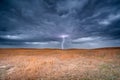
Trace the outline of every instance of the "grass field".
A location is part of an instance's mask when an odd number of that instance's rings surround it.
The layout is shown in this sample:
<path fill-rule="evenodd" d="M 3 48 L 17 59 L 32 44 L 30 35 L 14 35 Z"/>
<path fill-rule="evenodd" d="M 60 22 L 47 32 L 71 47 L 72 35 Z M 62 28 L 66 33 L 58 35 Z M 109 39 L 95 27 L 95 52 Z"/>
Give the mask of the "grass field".
<path fill-rule="evenodd" d="M 120 48 L 102 48 L 100 49 L 94 49 L 90 50 L 84 49 L 71 49 L 67 50 L 51 49 L 0 49 L 0 80 L 120 80 Z"/>

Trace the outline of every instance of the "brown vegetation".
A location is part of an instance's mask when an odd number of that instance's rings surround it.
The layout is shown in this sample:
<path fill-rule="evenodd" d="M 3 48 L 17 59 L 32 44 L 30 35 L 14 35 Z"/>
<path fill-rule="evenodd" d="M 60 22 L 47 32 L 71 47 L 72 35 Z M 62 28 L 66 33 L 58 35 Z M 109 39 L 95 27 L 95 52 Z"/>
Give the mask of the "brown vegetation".
<path fill-rule="evenodd" d="M 0 49 L 0 80 L 120 80 L 120 48 L 105 48 L 101 49 L 97 49 L 89 50 L 82 49 L 84 50 L 72 49 L 68 50 L 50 49 Z"/>

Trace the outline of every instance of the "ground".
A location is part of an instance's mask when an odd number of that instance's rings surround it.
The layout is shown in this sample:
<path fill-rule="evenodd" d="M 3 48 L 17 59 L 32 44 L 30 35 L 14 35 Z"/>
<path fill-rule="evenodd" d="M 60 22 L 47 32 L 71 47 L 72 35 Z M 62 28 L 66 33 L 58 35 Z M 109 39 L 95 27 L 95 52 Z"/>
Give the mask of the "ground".
<path fill-rule="evenodd" d="M 66 50 L 52 49 L 0 49 L 0 80 L 120 80 L 120 48 L 103 48 L 99 49 L 70 49 Z"/>

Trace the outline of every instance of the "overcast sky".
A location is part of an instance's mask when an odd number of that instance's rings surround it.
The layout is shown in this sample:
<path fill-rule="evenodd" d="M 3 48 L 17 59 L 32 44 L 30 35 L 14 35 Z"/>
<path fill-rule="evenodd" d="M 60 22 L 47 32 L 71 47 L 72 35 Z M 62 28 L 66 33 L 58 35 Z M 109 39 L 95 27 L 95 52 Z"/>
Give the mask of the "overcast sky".
<path fill-rule="evenodd" d="M 0 47 L 5 48 L 9 47 L 11 48 L 15 47 L 20 48 L 18 47 L 35 48 L 61 48 L 61 44 L 62 40 L 61 35 L 69 35 L 65 39 L 64 47 L 67 48 L 90 48 L 107 47 L 111 47 L 120 46 L 120 0 L 0 0 Z"/>

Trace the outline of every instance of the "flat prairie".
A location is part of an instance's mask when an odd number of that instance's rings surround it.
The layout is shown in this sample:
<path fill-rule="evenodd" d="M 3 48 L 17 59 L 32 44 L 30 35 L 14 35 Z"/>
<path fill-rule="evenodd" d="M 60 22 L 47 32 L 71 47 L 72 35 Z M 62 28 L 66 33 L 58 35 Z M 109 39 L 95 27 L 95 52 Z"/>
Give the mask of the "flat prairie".
<path fill-rule="evenodd" d="M 67 49 L 63 50 L 57 49 L 26 49 L 18 48 L 20 49 L 14 48 L 15 49 L 12 48 L 0 49 L 0 80 L 120 80 L 120 47 L 117 47 L 113 48 L 107 48 L 89 49 Z"/>

